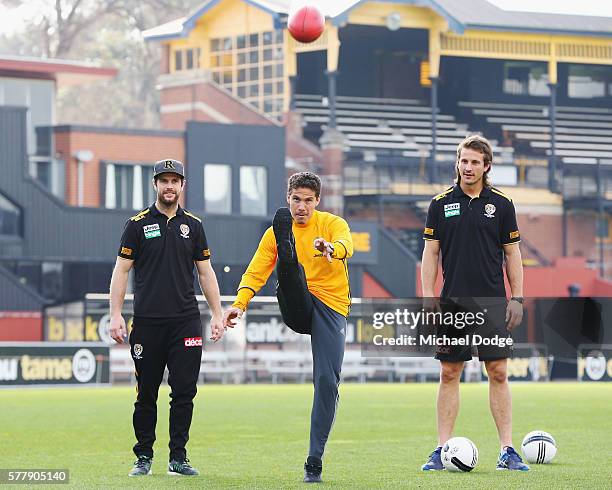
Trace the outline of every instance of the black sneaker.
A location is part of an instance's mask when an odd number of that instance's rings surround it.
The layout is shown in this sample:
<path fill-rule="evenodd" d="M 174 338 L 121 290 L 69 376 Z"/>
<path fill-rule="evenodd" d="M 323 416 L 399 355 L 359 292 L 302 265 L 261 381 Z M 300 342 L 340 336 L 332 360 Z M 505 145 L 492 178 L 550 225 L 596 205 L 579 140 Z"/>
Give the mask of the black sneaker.
<path fill-rule="evenodd" d="M 188 459 L 186 457 L 183 461 L 173 460 L 169 462 L 167 474 L 175 476 L 199 476 L 199 471 L 191 466 Z"/>
<path fill-rule="evenodd" d="M 152 458 L 145 456 L 139 456 L 137 461 L 135 461 L 132 469 L 129 473 L 128 476 L 132 477 L 137 476 L 146 476 L 152 474 L 151 465 L 152 467 Z"/>
<path fill-rule="evenodd" d="M 279 262 L 289 263 L 298 261 L 295 250 L 295 241 L 292 229 L 293 220 L 289 208 L 279 208 L 276 212 L 273 221 L 273 229 L 276 241 L 278 258 Z"/>
<path fill-rule="evenodd" d="M 312 456 L 308 456 L 307 460 L 304 465 L 304 477 L 303 481 L 306 483 L 319 483 L 323 480 L 321 479 L 322 467 L 322 463 L 321 459 Z"/>

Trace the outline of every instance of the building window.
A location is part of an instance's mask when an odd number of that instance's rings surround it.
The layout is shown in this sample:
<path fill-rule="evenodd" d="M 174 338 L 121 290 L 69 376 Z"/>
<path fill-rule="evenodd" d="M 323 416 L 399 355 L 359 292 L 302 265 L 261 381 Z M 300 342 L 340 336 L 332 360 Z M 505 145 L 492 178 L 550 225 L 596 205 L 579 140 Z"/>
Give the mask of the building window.
<path fill-rule="evenodd" d="M 543 96 L 550 96 L 550 89 L 548 85 L 548 76 L 546 64 L 541 63 L 519 62 L 506 62 L 504 65 L 504 71 L 503 92 L 507 94 L 514 95 Z"/>
<path fill-rule="evenodd" d="M 149 206 L 155 201 L 156 197 L 155 191 L 152 184 L 152 165 L 148 164 L 139 165 L 137 164 L 106 164 L 106 171 L 105 194 L 105 207 L 112 209 L 135 209 L 139 210 Z"/>
<path fill-rule="evenodd" d="M 267 168 L 263 166 L 245 166 L 240 167 L 240 212 L 245 215 L 260 216 L 266 216 L 267 212 Z"/>
<path fill-rule="evenodd" d="M 218 214 L 231 214 L 231 166 L 223 164 L 206 164 L 204 167 L 204 191 L 205 209 L 207 213 Z"/>
<path fill-rule="evenodd" d="M 178 49 L 174 51 L 175 61 L 175 71 L 189 70 L 200 69 L 200 62 L 201 48 L 186 48 L 184 49 Z"/>
<path fill-rule="evenodd" d="M 262 33 L 254 33 L 247 36 L 241 35 L 234 37 L 211 39 L 210 44 L 210 63 L 213 80 L 232 93 L 243 99 L 256 108 L 267 108 L 263 110 L 272 117 L 281 118 L 282 114 L 285 91 L 283 64 L 284 60 L 282 31 L 267 31 Z M 267 99 L 274 99 L 273 103 L 264 103 L 264 94 Z"/>
<path fill-rule="evenodd" d="M 568 96 L 572 98 L 589 99 L 610 96 L 612 93 L 612 70 L 608 67 L 596 67 L 585 65 L 570 65 L 568 75 Z"/>
<path fill-rule="evenodd" d="M 4 237 L 9 236 L 21 236 L 21 210 L 18 206 L 14 204 L 2 194 L 0 192 L 0 236 Z"/>

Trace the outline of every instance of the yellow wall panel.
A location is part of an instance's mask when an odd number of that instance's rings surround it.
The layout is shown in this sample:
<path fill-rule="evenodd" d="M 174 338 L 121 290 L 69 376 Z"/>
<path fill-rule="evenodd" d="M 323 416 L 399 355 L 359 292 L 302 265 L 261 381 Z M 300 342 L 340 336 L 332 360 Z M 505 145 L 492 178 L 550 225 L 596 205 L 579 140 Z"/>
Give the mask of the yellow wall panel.
<path fill-rule="evenodd" d="M 210 38 L 214 38 L 259 32 L 270 31 L 274 29 L 272 16 L 264 11 L 248 4 L 240 0 L 224 0 L 207 12 L 198 22 L 195 30 L 203 29 L 207 33 Z"/>
<path fill-rule="evenodd" d="M 406 28 L 422 28 L 426 29 L 433 26 L 439 16 L 429 8 L 389 3 L 370 2 L 359 5 L 349 13 L 349 24 L 358 24 L 386 26 L 386 17 L 391 13 L 396 12 L 400 14 L 402 21 L 401 27 Z"/>

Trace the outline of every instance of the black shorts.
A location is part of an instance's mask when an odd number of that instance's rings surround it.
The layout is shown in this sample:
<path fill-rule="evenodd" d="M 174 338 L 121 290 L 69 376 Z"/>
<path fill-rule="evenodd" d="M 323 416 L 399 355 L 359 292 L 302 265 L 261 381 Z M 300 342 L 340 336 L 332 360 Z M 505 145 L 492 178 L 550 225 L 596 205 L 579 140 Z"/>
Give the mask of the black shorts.
<path fill-rule="evenodd" d="M 513 353 L 511 333 L 507 330 L 505 317 L 507 304 L 505 299 L 493 298 L 459 299 L 440 299 L 443 318 L 448 319 L 452 313 L 455 322 L 451 323 L 446 322 L 437 326 L 436 333 L 438 341 L 435 351 L 435 358 L 441 361 L 454 362 L 462 362 L 471 360 L 474 354 L 482 361 L 490 361 L 511 358 Z"/>

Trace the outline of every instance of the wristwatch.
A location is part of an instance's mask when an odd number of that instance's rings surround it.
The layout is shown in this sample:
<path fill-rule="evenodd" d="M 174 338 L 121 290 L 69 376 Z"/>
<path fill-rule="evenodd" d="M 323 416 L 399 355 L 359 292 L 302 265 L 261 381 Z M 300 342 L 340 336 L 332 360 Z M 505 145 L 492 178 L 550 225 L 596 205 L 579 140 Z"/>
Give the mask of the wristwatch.
<path fill-rule="evenodd" d="M 524 302 L 524 298 L 522 297 L 511 297 L 510 301 L 515 301 L 522 305 Z"/>

